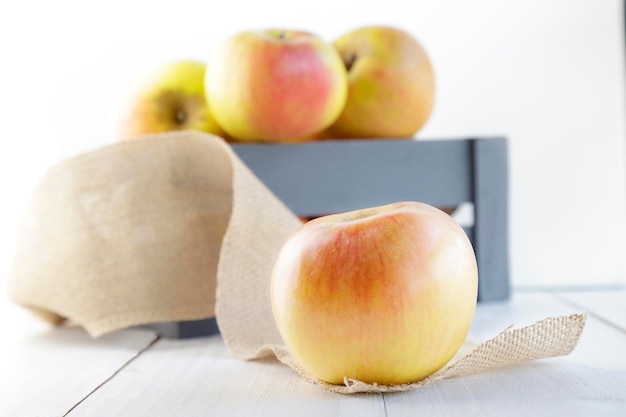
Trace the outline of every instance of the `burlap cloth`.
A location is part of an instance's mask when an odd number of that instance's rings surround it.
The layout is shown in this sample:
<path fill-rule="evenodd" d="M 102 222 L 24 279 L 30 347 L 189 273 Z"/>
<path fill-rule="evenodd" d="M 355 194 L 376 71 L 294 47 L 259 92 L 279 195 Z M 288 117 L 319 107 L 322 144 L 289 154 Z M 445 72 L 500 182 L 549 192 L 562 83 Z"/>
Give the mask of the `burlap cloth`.
<path fill-rule="evenodd" d="M 286 350 L 273 320 L 269 291 L 269 280 L 276 255 L 287 238 L 301 225 L 301 221 L 260 182 L 222 139 L 206 134 L 191 132 L 176 132 L 148 136 L 139 140 L 113 144 L 60 163 L 43 175 L 24 214 L 8 283 L 8 294 L 12 300 L 54 323 L 70 320 L 82 326 L 94 337 L 119 329 L 148 323 L 189 320 L 216 317 L 224 343 L 235 357 L 247 360 L 273 355 L 299 372 L 304 379 L 339 393 L 405 390 L 425 385 L 438 379 L 475 372 L 505 364 L 567 354 L 576 346 L 584 326 L 585 315 L 553 317 L 523 329 L 507 330 L 472 350 L 467 343 L 450 365 L 435 374 L 414 384 L 401 386 L 379 386 L 346 379 L 344 386 L 332 385 L 317 380 L 298 365 Z"/>

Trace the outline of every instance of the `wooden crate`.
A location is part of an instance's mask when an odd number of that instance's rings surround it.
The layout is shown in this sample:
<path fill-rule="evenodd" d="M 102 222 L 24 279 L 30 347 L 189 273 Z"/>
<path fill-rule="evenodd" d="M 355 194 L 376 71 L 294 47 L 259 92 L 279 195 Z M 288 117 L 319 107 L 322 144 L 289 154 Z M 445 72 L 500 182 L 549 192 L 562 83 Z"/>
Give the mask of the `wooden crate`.
<path fill-rule="evenodd" d="M 234 151 L 270 190 L 296 214 L 303 217 L 312 217 L 407 200 L 422 201 L 446 210 L 466 204 L 473 205 L 473 223 L 464 227 L 475 249 L 479 273 L 478 302 L 508 299 L 510 293 L 508 239 L 508 148 L 506 138 L 468 138 L 463 139 L 429 140 L 387 139 L 351 140 L 331 140 L 293 144 L 234 144 Z M 184 338 L 217 332 L 214 318 L 192 322 L 165 323 L 151 326 L 166 336 Z"/>

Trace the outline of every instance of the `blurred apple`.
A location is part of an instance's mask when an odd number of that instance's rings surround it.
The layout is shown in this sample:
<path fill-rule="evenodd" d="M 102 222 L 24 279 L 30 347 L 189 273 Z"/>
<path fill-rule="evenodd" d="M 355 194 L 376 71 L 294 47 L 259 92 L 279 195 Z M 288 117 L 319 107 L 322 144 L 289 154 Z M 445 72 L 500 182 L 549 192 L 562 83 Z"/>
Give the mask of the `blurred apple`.
<path fill-rule="evenodd" d="M 462 228 L 448 215 L 434 207 L 419 202 L 402 202 L 388 205 L 321 217 L 308 221 L 285 243 L 277 258 L 271 278 L 271 301 L 276 324 L 289 351 L 302 367 L 315 376 L 330 383 L 341 384 L 345 377 L 378 384 L 405 384 L 424 378 L 444 366 L 459 349 L 467 335 L 476 308 L 478 279 L 476 259 L 471 243 Z"/>
<path fill-rule="evenodd" d="M 349 92 L 346 106 L 337 121 L 329 128 L 328 135 L 337 138 L 352 137 L 350 138 L 390 137 L 394 138 L 413 137 L 429 118 L 433 109 L 435 90 L 434 75 L 430 60 L 419 42 L 410 34 L 400 29 L 384 26 L 367 26 L 356 29 L 337 38 L 333 44 L 340 54 L 348 71 Z"/>
<path fill-rule="evenodd" d="M 133 139 L 146 134 L 164 132 L 176 130 L 195 130 L 224 136 L 224 132 L 218 125 L 208 109 L 204 88 L 204 82 L 206 71 L 206 64 L 202 62 L 193 60 L 183 60 L 166 64 L 147 76 L 137 90 L 130 96 L 121 121 L 119 140 Z"/>
<path fill-rule="evenodd" d="M 225 41 L 209 62 L 211 69 L 206 78 L 206 89 L 209 100 L 209 106 L 220 126 L 235 140 L 245 141 L 286 142 L 314 140 L 317 134 L 329 126 L 339 115 L 345 104 L 347 92 L 346 70 L 339 55 L 333 46 L 312 33 L 295 30 L 260 30 L 239 32 Z"/>

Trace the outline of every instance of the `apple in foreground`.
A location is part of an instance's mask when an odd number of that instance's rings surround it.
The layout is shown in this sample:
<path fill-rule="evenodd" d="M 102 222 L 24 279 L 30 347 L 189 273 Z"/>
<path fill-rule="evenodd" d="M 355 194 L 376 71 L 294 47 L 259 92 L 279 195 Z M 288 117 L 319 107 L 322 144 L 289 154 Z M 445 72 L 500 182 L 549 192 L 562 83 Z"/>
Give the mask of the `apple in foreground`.
<path fill-rule="evenodd" d="M 430 375 L 445 365 L 459 349 L 468 333 L 476 309 L 478 279 L 476 259 L 471 243 L 458 223 L 442 211 L 427 204 L 415 202 L 401 202 L 387 205 L 320 217 L 305 224 L 286 242 L 279 253 L 271 276 L 271 300 L 275 321 L 288 350 L 301 366 L 319 379 L 335 384 L 343 383 L 344 377 L 385 385 L 411 383 Z"/>
<path fill-rule="evenodd" d="M 348 73 L 349 92 L 346 105 L 340 116 L 328 130 L 328 136 L 338 138 L 383 138 L 388 137 L 397 138 L 412 137 L 420 130 L 430 117 L 434 105 L 435 85 L 433 69 L 427 54 L 419 42 L 408 32 L 390 26 L 363 26 L 336 38 L 333 44 L 344 60 Z"/>
<path fill-rule="evenodd" d="M 204 88 L 204 81 L 207 68 L 204 62 L 193 60 L 182 60 L 169 63 L 158 68 L 147 76 L 137 90 L 132 92 L 128 99 L 120 125 L 118 140 L 124 140 L 133 139 L 146 134 L 164 132 L 176 130 L 194 130 L 211 133 L 224 137 L 224 132 L 215 121 L 207 106 Z"/>
<path fill-rule="evenodd" d="M 206 78 L 206 89 L 211 111 L 220 125 L 233 138 L 240 141 L 289 142 L 313 140 L 316 134 L 325 129 L 338 117 L 346 102 L 347 90 L 346 70 L 340 56 L 330 43 L 309 32 L 294 30 L 259 30 L 239 32 L 227 39 L 218 49 L 209 62 L 211 69 Z"/>

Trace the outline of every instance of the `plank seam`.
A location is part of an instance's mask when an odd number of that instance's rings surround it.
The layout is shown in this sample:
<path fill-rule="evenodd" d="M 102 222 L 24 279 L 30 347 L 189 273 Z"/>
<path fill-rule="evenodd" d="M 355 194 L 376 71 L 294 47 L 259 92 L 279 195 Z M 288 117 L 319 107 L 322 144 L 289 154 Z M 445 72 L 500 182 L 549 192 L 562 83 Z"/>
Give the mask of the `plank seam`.
<path fill-rule="evenodd" d="M 553 294 L 554 298 L 563 303 L 571 307 L 584 310 L 585 314 L 594 318 L 598 320 L 604 324 L 622 333 L 626 333 L 626 328 L 611 320 L 592 310 L 588 307 L 580 303 L 570 299 L 565 295 L 556 293 Z"/>
<path fill-rule="evenodd" d="M 148 343 L 145 347 L 141 348 L 138 352 L 125 362 L 108 377 L 99 384 L 92 390 L 69 409 L 62 417 L 67 417 L 81 404 L 100 389 L 114 378 L 124 369 L 128 366 L 141 355 L 146 351 L 153 347 L 156 343 L 161 338 L 159 335 L 155 335 L 155 338 Z"/>

